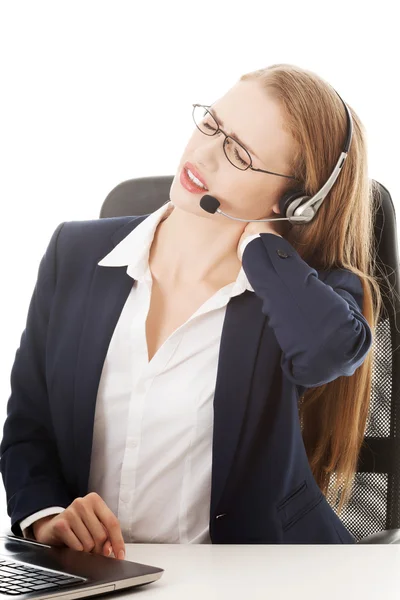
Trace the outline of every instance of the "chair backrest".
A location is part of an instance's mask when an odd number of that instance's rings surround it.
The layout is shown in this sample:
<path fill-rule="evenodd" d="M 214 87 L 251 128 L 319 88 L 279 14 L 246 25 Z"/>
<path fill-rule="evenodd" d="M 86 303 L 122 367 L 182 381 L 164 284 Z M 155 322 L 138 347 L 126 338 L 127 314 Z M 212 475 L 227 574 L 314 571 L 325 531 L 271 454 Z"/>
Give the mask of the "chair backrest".
<path fill-rule="evenodd" d="M 380 270 L 376 271 L 383 297 L 383 307 L 374 341 L 374 361 L 372 373 L 372 387 L 370 399 L 370 417 L 359 459 L 351 500 L 339 515 L 343 523 L 358 540 L 377 532 L 400 527 L 400 331 L 396 317 L 400 310 L 400 278 L 395 209 L 389 192 L 381 183 L 373 181 L 378 206 L 374 225 L 376 260 Z M 155 211 L 168 201 L 173 176 L 154 176 L 128 180 L 119 184 L 108 194 L 101 208 L 100 218 L 147 215 Z M 384 281 L 379 279 L 383 270 L 398 297 L 392 297 Z"/>
<path fill-rule="evenodd" d="M 100 211 L 100 218 L 131 215 L 136 216 L 146 215 L 152 213 L 169 200 L 169 193 L 173 180 L 173 176 L 151 176 L 132 179 L 122 182 L 112 189 L 104 201 Z"/>

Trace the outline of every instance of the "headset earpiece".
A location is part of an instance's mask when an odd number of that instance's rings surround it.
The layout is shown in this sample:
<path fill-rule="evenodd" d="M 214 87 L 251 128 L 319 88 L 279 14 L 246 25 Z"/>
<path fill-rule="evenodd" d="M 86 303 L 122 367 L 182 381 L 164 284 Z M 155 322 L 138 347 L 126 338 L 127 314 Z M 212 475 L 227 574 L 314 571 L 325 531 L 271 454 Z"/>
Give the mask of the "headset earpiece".
<path fill-rule="evenodd" d="M 303 191 L 301 190 L 293 190 L 293 189 L 288 191 L 280 198 L 279 203 L 280 215 L 281 213 L 282 217 L 287 217 L 286 212 L 288 207 L 294 200 L 303 195 Z"/>
<path fill-rule="evenodd" d="M 302 216 L 302 220 L 297 222 L 304 224 L 309 222 L 315 217 L 315 212 L 312 207 L 308 207 L 307 211 L 301 215 L 297 209 L 306 201 L 310 198 L 303 190 L 289 190 L 280 198 L 279 203 L 280 213 L 282 217 L 289 218 L 292 223 L 296 224 L 296 216 Z"/>

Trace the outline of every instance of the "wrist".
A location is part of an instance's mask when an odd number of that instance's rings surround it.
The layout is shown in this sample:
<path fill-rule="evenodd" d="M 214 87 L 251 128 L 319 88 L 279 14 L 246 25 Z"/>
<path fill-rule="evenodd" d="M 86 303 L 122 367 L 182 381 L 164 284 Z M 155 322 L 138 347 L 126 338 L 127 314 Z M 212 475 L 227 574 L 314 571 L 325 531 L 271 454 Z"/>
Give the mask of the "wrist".
<path fill-rule="evenodd" d="M 36 540 L 38 538 L 37 537 L 40 533 L 40 531 L 43 525 L 44 525 L 49 521 L 57 515 L 53 514 L 41 518 L 34 522 L 31 526 L 33 535 Z"/>
<path fill-rule="evenodd" d="M 258 233 L 254 234 L 249 234 L 245 236 L 242 236 L 242 237 L 239 243 L 238 250 L 238 257 L 241 261 L 242 260 L 243 254 L 245 249 L 249 243 L 255 239 L 257 239 L 261 235 Z"/>

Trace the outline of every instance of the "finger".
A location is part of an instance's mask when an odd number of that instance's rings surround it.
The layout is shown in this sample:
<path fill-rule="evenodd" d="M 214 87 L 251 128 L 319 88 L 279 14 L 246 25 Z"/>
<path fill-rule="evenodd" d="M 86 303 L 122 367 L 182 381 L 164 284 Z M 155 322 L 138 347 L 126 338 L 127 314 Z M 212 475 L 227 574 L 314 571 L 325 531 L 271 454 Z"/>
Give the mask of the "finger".
<path fill-rule="evenodd" d="M 93 553 L 103 554 L 103 546 L 108 538 L 108 532 L 94 512 L 93 501 L 86 497 L 84 499 L 85 503 L 80 504 L 77 509 L 82 520 L 94 541 L 94 546 L 92 549 Z"/>
<path fill-rule="evenodd" d="M 108 533 L 108 536 L 110 540 L 115 557 L 123 560 L 125 556 L 125 546 L 119 522 L 117 518 L 100 497 L 99 498 L 100 501 L 95 503 L 94 509 L 97 516 L 105 527 Z"/>
<path fill-rule="evenodd" d="M 68 510 L 68 515 L 66 515 L 71 529 L 74 533 L 81 543 L 85 552 L 90 552 L 95 548 L 95 544 L 94 540 L 82 519 L 80 514 L 74 507 L 75 500 Z"/>
<path fill-rule="evenodd" d="M 108 538 L 107 540 L 103 546 L 102 553 L 103 555 L 108 557 L 111 556 L 112 550 L 111 542 Z"/>
<path fill-rule="evenodd" d="M 72 530 L 68 522 L 64 517 L 64 516 L 51 522 L 51 530 L 56 542 L 57 541 L 60 541 L 70 548 L 78 551 L 82 551 L 84 550 L 83 546 L 78 538 Z"/>

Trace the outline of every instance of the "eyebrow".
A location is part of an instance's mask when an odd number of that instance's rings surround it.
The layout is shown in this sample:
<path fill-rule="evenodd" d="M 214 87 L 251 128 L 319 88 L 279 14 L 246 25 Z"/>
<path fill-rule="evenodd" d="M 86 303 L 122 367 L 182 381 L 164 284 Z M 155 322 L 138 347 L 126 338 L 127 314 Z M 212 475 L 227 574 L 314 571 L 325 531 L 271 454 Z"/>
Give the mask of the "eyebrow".
<path fill-rule="evenodd" d="M 236 133 L 232 132 L 231 132 L 227 135 L 229 135 L 233 137 L 238 141 L 249 151 L 258 159 L 261 160 L 255 152 L 247 145 L 242 142 L 239 138 Z M 224 124 L 222 120 L 220 120 L 216 113 L 214 109 L 210 107 L 208 107 L 209 112 L 212 114 L 220 126 L 224 127 Z"/>

